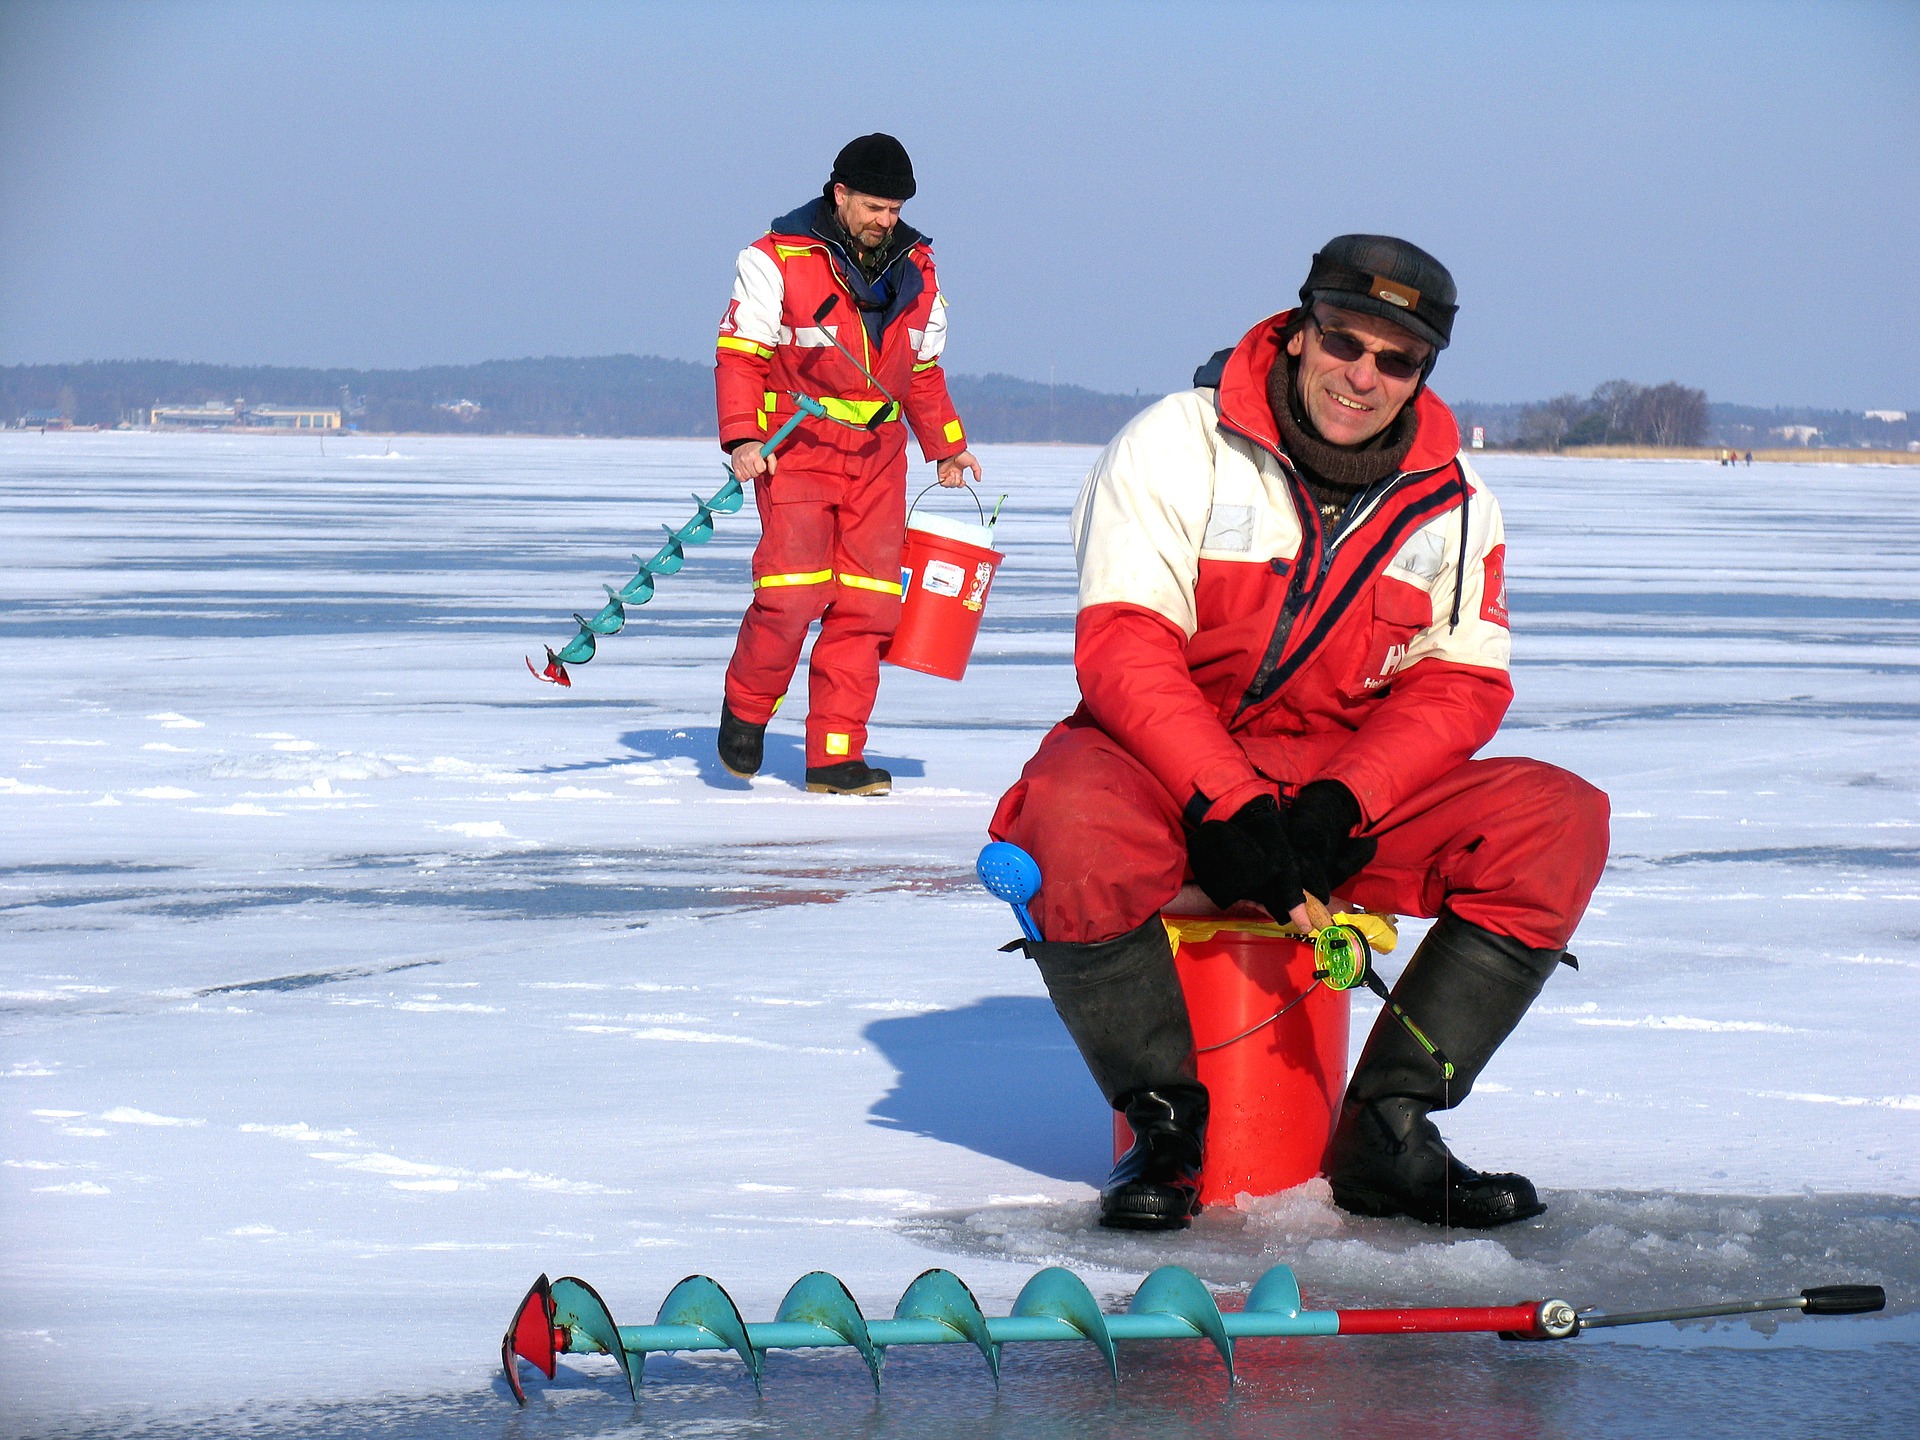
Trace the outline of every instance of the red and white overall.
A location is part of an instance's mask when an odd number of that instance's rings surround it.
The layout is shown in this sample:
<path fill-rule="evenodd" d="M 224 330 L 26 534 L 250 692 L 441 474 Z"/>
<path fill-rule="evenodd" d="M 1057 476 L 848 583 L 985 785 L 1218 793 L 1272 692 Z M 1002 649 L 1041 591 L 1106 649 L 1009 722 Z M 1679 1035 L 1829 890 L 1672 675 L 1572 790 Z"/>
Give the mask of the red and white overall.
<path fill-rule="evenodd" d="M 1365 493 L 1330 534 L 1284 452 L 1266 395 L 1288 314 L 1256 325 L 1227 359 L 1217 386 L 1170 395 L 1132 420 L 1100 455 L 1073 513 L 1080 580 L 1075 659 L 1083 704 L 1051 732 L 999 805 L 989 830 L 1033 854 L 1044 878 L 1034 911 L 1047 940 L 1092 943 L 1135 929 L 1172 900 L 1187 876 L 1187 827 L 1231 815 L 1262 791 L 1286 797 L 1320 777 L 1341 781 L 1356 797 L 1378 854 L 1339 894 L 1366 909 L 1416 916 L 1454 915 L 1531 947 L 1564 947 L 1583 913 L 1607 857 L 1609 807 L 1603 793 L 1563 769 L 1525 758 L 1472 759 L 1493 736 L 1512 698 L 1500 507 L 1459 453 L 1457 423 L 1430 390 L 1416 396 L 1417 434 L 1400 472 Z"/>
<path fill-rule="evenodd" d="M 940 366 L 947 312 L 926 238 L 903 224 L 896 228 L 896 253 L 881 275 L 887 306 L 864 317 L 856 302 L 851 261 L 830 235 L 831 207 L 817 200 L 776 221 L 770 233 L 741 252 L 731 301 L 719 330 L 716 367 L 719 437 L 723 447 L 768 439 L 796 410 L 789 391 L 822 401 L 832 419 L 807 419 L 776 454 L 777 472 L 754 482 L 763 534 L 753 556 L 754 594 L 726 674 L 725 704 L 743 722 L 766 723 L 786 693 L 810 625 L 821 622 L 810 660 L 805 764 L 813 768 L 865 757 L 866 723 L 876 700 L 881 653 L 899 621 L 905 520 L 906 425 L 911 427 L 928 461 L 959 455 L 967 444 Z M 878 389 L 832 341 L 837 338 L 868 369 Z M 822 322 L 815 319 L 829 295 L 839 301 Z"/>

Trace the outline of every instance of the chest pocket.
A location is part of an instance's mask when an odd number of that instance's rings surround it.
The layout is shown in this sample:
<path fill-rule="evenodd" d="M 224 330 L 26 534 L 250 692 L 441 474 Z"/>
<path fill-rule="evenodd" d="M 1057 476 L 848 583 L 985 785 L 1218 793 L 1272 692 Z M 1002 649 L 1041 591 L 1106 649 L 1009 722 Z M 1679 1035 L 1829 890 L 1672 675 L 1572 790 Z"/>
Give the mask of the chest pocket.
<path fill-rule="evenodd" d="M 1393 675 L 1404 663 L 1413 637 L 1432 623 L 1432 599 L 1425 590 L 1392 578 L 1383 578 L 1374 586 L 1372 618 L 1361 645 L 1355 653 L 1360 664 L 1349 673 L 1349 694 L 1356 699 L 1374 698 L 1386 693 Z"/>

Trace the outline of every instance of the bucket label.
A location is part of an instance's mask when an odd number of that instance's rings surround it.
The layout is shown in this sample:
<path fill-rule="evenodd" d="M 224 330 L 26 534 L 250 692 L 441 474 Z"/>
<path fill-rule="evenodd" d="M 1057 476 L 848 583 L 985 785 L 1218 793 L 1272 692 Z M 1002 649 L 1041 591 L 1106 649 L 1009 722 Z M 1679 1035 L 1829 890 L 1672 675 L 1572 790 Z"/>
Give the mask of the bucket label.
<path fill-rule="evenodd" d="M 926 567 L 922 582 L 922 588 L 931 593 L 955 598 L 961 594 L 966 578 L 965 571 L 950 562 L 939 560 L 930 560 Z"/>
<path fill-rule="evenodd" d="M 976 565 L 972 582 L 962 603 L 967 610 L 980 611 L 983 607 L 988 588 L 993 577 L 994 569 L 992 563 L 983 561 Z"/>

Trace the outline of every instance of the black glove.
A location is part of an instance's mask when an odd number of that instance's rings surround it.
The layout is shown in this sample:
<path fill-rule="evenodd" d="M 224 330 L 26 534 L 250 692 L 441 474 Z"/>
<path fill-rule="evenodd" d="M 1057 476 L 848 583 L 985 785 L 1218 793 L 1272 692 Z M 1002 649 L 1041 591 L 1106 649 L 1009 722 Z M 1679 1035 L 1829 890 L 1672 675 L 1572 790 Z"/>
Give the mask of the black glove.
<path fill-rule="evenodd" d="M 1375 839 L 1351 835 L 1363 817 L 1359 805 L 1349 789 L 1339 781 L 1323 778 L 1301 788 L 1284 817 L 1285 834 L 1295 858 L 1301 886 L 1324 902 L 1331 900 L 1333 890 L 1364 868 L 1378 851 Z"/>
<path fill-rule="evenodd" d="M 1294 907 L 1304 903 L 1299 871 L 1276 798 L 1264 794 L 1245 804 L 1228 820 L 1204 821 L 1189 838 L 1189 860 L 1197 883 L 1215 905 L 1223 910 L 1244 899 L 1262 905 L 1275 919 L 1284 923 Z"/>

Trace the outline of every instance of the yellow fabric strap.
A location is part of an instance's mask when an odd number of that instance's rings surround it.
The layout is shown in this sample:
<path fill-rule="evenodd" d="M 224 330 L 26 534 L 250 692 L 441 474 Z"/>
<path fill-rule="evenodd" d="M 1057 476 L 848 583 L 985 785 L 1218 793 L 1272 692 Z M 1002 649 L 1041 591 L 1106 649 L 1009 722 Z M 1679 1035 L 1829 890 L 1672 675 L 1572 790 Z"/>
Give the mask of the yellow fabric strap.
<path fill-rule="evenodd" d="M 918 363 L 913 368 L 913 372 L 917 374 L 938 366 L 940 361 L 938 356 L 933 359 Z"/>
<path fill-rule="evenodd" d="M 812 245 L 793 246 L 783 245 L 776 242 L 774 247 L 777 257 L 781 259 L 788 259 L 807 254 L 820 247 Z"/>
<path fill-rule="evenodd" d="M 943 432 L 946 440 L 950 443 L 961 443 L 963 436 L 962 424 L 957 419 L 947 423 Z"/>
<path fill-rule="evenodd" d="M 755 588 L 763 588 L 820 584 L 830 581 L 834 577 L 831 568 L 815 572 L 793 573 L 761 577 L 755 581 Z"/>
<path fill-rule="evenodd" d="M 732 336 L 719 336 L 717 343 L 718 348 L 738 351 L 754 355 L 761 358 L 770 358 L 774 352 L 768 348 L 751 341 Z"/>
<path fill-rule="evenodd" d="M 1292 924 L 1229 916 L 1211 917 L 1181 917 L 1163 916 L 1163 923 L 1176 950 L 1183 943 L 1201 943 L 1224 933 L 1305 939 Z M 1367 912 L 1343 912 L 1332 916 L 1335 923 L 1349 926 L 1361 933 L 1376 953 L 1391 953 L 1397 946 L 1397 917 Z"/>
<path fill-rule="evenodd" d="M 851 425 L 862 426 L 872 423 L 876 417 L 888 421 L 899 419 L 900 409 L 897 403 L 888 401 L 853 400 L 836 397 L 821 397 L 820 402 L 830 418 Z"/>
<path fill-rule="evenodd" d="M 903 595 L 903 585 L 899 582 L 874 578 L 842 572 L 839 577 L 840 583 L 848 587 L 897 595 Z"/>

